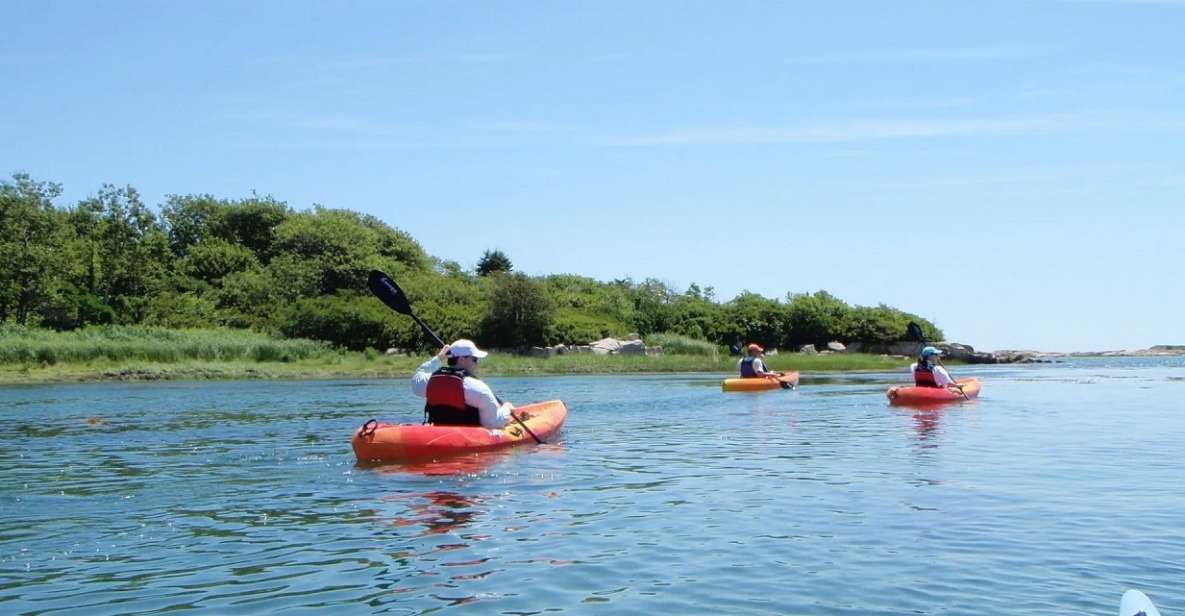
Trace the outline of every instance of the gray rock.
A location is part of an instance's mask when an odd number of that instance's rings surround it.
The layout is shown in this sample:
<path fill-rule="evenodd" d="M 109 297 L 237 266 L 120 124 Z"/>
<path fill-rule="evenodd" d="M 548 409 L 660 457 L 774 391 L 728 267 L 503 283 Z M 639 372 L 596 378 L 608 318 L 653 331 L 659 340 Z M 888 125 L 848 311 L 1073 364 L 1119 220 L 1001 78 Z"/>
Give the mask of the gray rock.
<path fill-rule="evenodd" d="M 617 353 L 620 349 L 622 345 L 620 341 L 614 338 L 604 338 L 604 339 L 593 342 L 589 345 L 595 354 L 610 354 Z"/>
<path fill-rule="evenodd" d="M 632 340 L 621 343 L 617 353 L 631 355 L 645 355 L 646 349 L 644 342 L 640 340 Z"/>
<path fill-rule="evenodd" d="M 765 350 L 764 354 L 767 356 L 774 356 L 778 355 L 778 351 L 779 352 L 777 348 L 771 348 L 766 350 Z"/>
<path fill-rule="evenodd" d="M 807 344 L 801 346 L 799 352 L 803 354 L 813 355 L 819 353 L 813 344 Z"/>
<path fill-rule="evenodd" d="M 567 354 L 569 349 L 566 345 L 562 344 L 558 344 L 553 347 L 556 355 L 562 355 Z"/>
<path fill-rule="evenodd" d="M 832 341 L 827 343 L 827 347 L 829 351 L 836 352 L 845 352 L 846 348 L 844 344 L 838 341 Z"/>
<path fill-rule="evenodd" d="M 551 347 L 532 347 L 530 350 L 530 356 L 540 358 L 549 358 L 555 355 L 555 349 Z"/>

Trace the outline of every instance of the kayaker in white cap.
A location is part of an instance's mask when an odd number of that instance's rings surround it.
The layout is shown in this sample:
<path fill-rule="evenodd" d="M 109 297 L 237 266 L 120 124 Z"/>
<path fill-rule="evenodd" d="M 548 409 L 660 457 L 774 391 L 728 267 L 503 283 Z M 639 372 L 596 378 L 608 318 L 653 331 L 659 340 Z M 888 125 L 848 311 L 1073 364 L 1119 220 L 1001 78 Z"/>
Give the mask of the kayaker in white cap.
<path fill-rule="evenodd" d="M 922 349 L 919 360 L 910 366 L 916 387 L 944 388 L 957 387 L 957 383 L 952 379 L 944 367 L 931 361 L 930 357 L 937 357 L 942 355 L 942 351 L 932 346 L 927 346 Z"/>
<path fill-rule="evenodd" d="M 479 349 L 471 340 L 459 339 L 441 349 L 439 353 L 419 366 L 411 381 L 413 394 L 427 399 L 425 408 L 426 422 L 436 425 L 456 425 L 479 426 L 492 429 L 504 427 L 511 419 L 512 405 L 498 400 L 488 385 L 474 376 L 480 359 L 486 357 L 489 353 Z"/>

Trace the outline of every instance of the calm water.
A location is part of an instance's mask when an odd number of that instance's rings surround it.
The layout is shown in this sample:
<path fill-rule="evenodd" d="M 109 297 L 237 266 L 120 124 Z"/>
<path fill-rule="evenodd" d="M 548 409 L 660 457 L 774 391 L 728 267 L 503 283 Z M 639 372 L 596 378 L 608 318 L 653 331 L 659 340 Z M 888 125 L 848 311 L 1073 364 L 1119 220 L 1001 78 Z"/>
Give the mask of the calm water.
<path fill-rule="evenodd" d="M 486 614 L 587 613 L 1114 615 L 1123 589 L 1141 587 L 1167 615 L 1185 610 L 1185 361 L 1127 359 L 1032 367 L 959 369 L 986 381 L 980 401 L 921 413 L 887 407 L 883 394 L 892 374 L 803 381 L 801 391 L 722 395 L 715 377 L 687 376 L 490 379 L 501 396 L 520 402 L 561 397 L 571 410 L 560 442 L 478 459 L 451 475 L 432 468 L 357 468 L 347 440 L 365 418 L 420 419 L 403 381 L 122 384 L 0 388 L 0 614 L 114 614 L 198 610 L 207 613 L 423 613 L 444 609 Z"/>

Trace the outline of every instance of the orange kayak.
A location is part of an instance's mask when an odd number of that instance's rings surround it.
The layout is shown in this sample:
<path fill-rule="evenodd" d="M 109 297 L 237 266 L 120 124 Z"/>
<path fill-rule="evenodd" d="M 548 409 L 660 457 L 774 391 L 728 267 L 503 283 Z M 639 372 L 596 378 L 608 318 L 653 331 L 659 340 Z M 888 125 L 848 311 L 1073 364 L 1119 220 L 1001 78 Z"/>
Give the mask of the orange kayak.
<path fill-rule="evenodd" d="M 354 432 L 351 443 L 358 461 L 398 461 L 445 457 L 472 452 L 491 450 L 527 443 L 534 443 L 535 439 L 514 420 L 502 429 L 489 429 L 477 426 L 439 426 L 423 424 L 368 423 Z M 514 413 L 523 419 L 532 432 L 543 441 L 558 432 L 568 413 L 563 401 L 554 400 L 516 407 Z"/>
<path fill-rule="evenodd" d="M 732 378 L 725 379 L 722 384 L 723 391 L 728 392 L 759 391 L 797 387 L 799 380 L 799 371 L 785 372 L 781 377 Z"/>
<path fill-rule="evenodd" d="M 973 399 L 977 397 L 981 388 L 980 380 L 974 378 L 966 378 L 955 381 L 961 385 L 963 393 L 956 389 L 908 386 L 899 386 L 891 387 L 887 392 L 887 396 L 891 405 L 930 405 L 962 401 L 966 399 Z"/>

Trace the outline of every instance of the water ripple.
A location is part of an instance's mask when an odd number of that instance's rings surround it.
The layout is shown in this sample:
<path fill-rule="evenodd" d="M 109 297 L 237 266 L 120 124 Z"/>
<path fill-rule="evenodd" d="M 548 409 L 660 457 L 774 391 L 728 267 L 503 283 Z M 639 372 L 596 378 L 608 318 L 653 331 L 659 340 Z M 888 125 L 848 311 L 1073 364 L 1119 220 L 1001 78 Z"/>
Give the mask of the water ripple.
<path fill-rule="evenodd" d="M 370 416 L 418 421 L 421 411 L 399 382 L 114 384 L 0 389 L 0 462 L 7 468 L 0 489 L 0 611 L 14 614 L 153 613 L 196 609 L 212 613 L 426 613 L 448 608 L 507 614 L 562 612 L 784 614 L 1110 614 L 1124 587 L 1140 586 L 1168 608 L 1185 605 L 1179 581 L 1185 573 L 1181 528 L 1184 418 L 1171 397 L 1145 386 L 1177 387 L 1185 362 L 1109 361 L 1055 366 L 962 368 L 987 383 L 979 402 L 923 411 L 887 407 L 883 393 L 900 375 L 876 374 L 805 379 L 799 391 L 722 395 L 717 378 L 696 375 L 492 380 L 511 399 L 564 398 L 572 409 L 561 443 L 454 460 L 448 464 L 358 466 L 349 451 L 348 435 Z"/>

